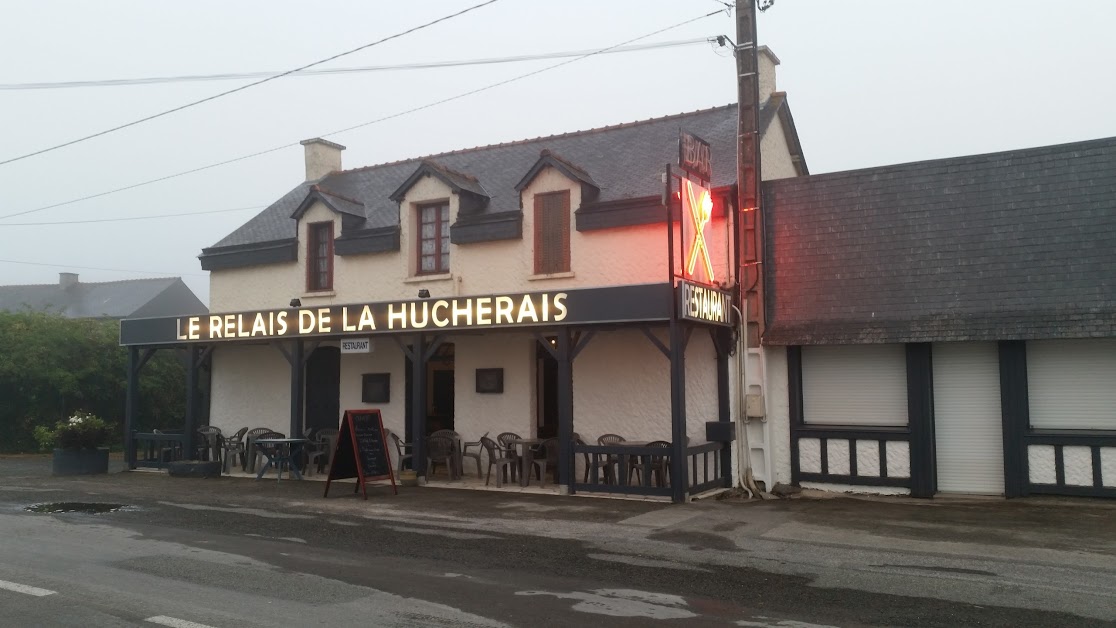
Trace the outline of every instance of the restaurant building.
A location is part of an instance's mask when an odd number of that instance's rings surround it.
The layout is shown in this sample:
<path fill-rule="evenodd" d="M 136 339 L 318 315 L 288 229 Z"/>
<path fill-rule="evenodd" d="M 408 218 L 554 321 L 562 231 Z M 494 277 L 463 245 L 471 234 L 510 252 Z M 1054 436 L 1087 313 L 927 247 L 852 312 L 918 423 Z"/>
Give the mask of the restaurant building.
<path fill-rule="evenodd" d="M 306 180 L 200 255 L 202 268 L 210 272 L 211 315 L 124 321 L 121 339 L 131 350 L 130 381 L 133 389 L 152 350 L 170 347 L 189 349 L 192 379 L 212 370 L 210 424 L 230 433 L 248 425 L 300 436 L 306 429 L 335 428 L 344 409 L 379 408 L 387 428 L 416 444 L 416 459 L 424 460 L 422 435 L 451 428 L 467 442 L 509 431 L 528 437 L 557 437 L 562 445 L 560 484 L 566 489 L 669 495 L 675 499 L 729 484 L 737 373 L 735 368 L 738 229 L 735 190 L 738 110 L 731 106 L 346 170 L 342 169 L 342 146 L 319 138 L 305 141 Z M 785 95 L 775 90 L 776 57 L 763 47 L 758 54 L 762 177 L 772 179 L 808 174 Z M 605 483 L 595 462 L 609 454 L 596 440 L 606 434 L 670 443 L 671 482 L 625 486 L 626 478 Z M 143 430 L 143 419 L 129 412 L 127 434 Z M 193 433 L 195 409 L 188 408 L 186 435 Z"/>
<path fill-rule="evenodd" d="M 1116 137 L 1075 143 L 786 179 L 765 183 L 766 287 L 764 346 L 768 421 L 772 426 L 777 480 L 830 489 L 901 493 L 924 497 L 947 492 L 1018 496 L 1041 493 L 1116 497 Z"/>

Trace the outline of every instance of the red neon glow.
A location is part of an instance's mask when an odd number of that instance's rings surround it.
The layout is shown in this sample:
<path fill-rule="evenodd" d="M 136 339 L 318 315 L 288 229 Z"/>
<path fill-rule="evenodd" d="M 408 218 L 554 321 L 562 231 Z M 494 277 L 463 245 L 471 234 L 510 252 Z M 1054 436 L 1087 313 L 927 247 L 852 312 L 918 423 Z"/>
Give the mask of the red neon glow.
<path fill-rule="evenodd" d="M 684 200 L 689 208 L 690 217 L 694 227 L 694 238 L 690 247 L 686 270 L 687 275 L 692 276 L 700 253 L 708 281 L 713 282 L 715 278 L 711 262 L 709 249 L 705 237 L 705 228 L 711 220 L 713 205 L 709 190 L 685 178 L 681 180 L 685 191 Z"/>

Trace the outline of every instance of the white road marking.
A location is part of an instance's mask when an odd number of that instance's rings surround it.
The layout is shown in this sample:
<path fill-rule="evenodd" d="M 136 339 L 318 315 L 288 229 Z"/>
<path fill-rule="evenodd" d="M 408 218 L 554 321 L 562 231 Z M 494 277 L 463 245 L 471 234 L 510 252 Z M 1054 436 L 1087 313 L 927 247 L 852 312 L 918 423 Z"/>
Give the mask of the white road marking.
<path fill-rule="evenodd" d="M 145 621 L 151 623 L 166 626 L 173 628 L 213 628 L 212 626 L 166 616 L 156 616 L 145 619 Z"/>
<path fill-rule="evenodd" d="M 57 592 L 36 587 L 0 580 L 0 589 L 2 589 L 34 596 L 41 597 L 54 594 Z"/>

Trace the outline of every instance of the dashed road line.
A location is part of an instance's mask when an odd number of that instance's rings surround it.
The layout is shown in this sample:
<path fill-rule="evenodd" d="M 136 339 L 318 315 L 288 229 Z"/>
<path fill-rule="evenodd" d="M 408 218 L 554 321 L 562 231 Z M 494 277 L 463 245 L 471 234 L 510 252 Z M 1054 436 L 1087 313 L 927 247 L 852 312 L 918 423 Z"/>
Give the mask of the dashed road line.
<path fill-rule="evenodd" d="M 147 622 L 174 628 L 214 628 L 214 627 L 203 624 L 180 619 L 166 616 L 153 616 L 144 620 Z"/>
<path fill-rule="evenodd" d="M 57 593 L 54 591 L 7 581 L 0 580 L 0 589 L 3 589 L 24 594 L 40 597 L 51 595 Z"/>

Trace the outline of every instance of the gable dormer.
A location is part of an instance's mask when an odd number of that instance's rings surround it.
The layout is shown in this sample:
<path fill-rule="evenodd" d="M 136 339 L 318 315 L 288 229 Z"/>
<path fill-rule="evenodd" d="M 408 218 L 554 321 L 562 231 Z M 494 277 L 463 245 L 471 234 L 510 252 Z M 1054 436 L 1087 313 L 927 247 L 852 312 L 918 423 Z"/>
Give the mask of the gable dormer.
<path fill-rule="evenodd" d="M 390 199 L 397 202 L 402 202 L 409 190 L 417 183 L 425 177 L 434 177 L 446 185 L 455 194 L 459 197 L 458 213 L 466 215 L 480 213 L 487 207 L 490 197 L 487 192 L 475 177 L 452 170 L 431 160 L 423 160 L 413 173 L 390 195 Z"/>
<path fill-rule="evenodd" d="M 600 187 L 586 171 L 548 149 L 543 149 L 538 159 L 514 188 L 521 194 L 542 171 L 549 167 L 553 168 L 572 181 L 578 183 L 581 187 L 581 203 L 589 203 L 594 201 L 599 197 Z M 522 208 L 522 197 L 520 203 Z"/>
<path fill-rule="evenodd" d="M 290 217 L 299 222 L 318 202 L 341 217 L 341 234 L 334 239 L 333 250 L 338 255 L 346 255 L 395 251 L 399 250 L 399 224 L 382 225 L 370 224 L 365 204 L 358 200 L 347 197 L 315 184 Z"/>

